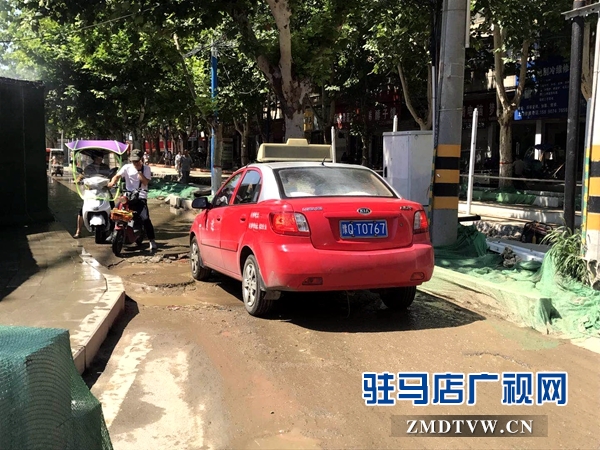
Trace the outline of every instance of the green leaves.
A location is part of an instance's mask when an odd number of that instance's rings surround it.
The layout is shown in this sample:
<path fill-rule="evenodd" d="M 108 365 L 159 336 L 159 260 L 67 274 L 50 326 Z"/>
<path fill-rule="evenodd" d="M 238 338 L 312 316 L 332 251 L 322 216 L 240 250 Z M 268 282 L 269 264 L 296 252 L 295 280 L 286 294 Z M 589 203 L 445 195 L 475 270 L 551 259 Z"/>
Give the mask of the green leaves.
<path fill-rule="evenodd" d="M 546 255 L 552 259 L 557 271 L 561 275 L 591 286 L 594 278 L 594 275 L 587 260 L 583 258 L 584 250 L 583 236 L 580 230 L 573 231 L 567 227 L 559 227 L 551 232 L 542 240 L 542 244 L 547 244 L 552 246 Z"/>

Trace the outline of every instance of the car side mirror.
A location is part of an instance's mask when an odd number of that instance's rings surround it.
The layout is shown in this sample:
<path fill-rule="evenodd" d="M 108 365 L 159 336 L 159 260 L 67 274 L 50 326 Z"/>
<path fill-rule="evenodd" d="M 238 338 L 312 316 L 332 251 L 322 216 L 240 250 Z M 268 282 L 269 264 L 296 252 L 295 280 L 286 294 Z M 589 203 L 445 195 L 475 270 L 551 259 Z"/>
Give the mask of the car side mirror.
<path fill-rule="evenodd" d="M 200 198 L 195 198 L 192 202 L 192 208 L 195 209 L 210 209 L 211 205 L 207 197 L 198 197 Z"/>

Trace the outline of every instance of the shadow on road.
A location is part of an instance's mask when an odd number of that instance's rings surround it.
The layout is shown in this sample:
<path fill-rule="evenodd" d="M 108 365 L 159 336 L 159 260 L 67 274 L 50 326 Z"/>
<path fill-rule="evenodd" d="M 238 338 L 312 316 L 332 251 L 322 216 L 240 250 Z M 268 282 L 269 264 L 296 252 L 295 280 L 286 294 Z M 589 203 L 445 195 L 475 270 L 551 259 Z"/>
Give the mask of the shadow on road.
<path fill-rule="evenodd" d="M 127 296 L 125 302 L 125 310 L 118 318 L 110 329 L 106 338 L 100 348 L 92 363 L 83 374 L 82 376 L 89 389 L 93 386 L 104 371 L 109 360 L 115 348 L 129 323 L 140 313 L 136 302 Z"/>
<path fill-rule="evenodd" d="M 482 316 L 439 297 L 419 292 L 413 304 L 406 311 L 395 311 L 385 308 L 378 295 L 367 291 L 359 291 L 352 294 L 341 292 L 293 293 L 284 293 L 276 303 L 273 309 L 263 320 L 285 321 L 308 329 L 327 332 L 347 332 L 354 333 L 400 331 L 457 327 L 487 319 Z M 224 291 L 238 299 L 243 307 L 240 282 L 213 272 L 210 281 L 214 282 Z"/>

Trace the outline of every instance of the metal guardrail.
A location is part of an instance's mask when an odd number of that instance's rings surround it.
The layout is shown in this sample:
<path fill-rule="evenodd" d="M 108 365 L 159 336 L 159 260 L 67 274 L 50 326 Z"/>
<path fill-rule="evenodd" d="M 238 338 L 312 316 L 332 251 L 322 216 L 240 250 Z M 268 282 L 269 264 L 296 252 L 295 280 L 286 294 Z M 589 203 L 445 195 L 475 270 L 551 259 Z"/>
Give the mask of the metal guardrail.
<path fill-rule="evenodd" d="M 489 175 L 477 174 L 473 174 L 474 179 L 475 178 L 498 179 L 502 179 L 518 181 L 532 182 L 555 183 L 559 184 L 565 182 L 564 180 L 542 179 L 537 179 L 517 177 L 504 177 Z M 464 178 L 468 178 L 470 176 L 467 174 L 460 174 L 460 176 Z M 582 183 L 576 183 L 576 186 L 582 187 Z"/>

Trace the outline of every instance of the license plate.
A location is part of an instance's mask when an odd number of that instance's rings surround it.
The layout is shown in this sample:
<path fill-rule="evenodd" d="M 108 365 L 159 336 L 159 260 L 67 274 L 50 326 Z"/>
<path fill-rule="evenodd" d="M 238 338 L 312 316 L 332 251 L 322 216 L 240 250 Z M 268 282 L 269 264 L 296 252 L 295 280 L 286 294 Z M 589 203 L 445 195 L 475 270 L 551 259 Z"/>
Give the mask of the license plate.
<path fill-rule="evenodd" d="M 342 239 L 363 238 L 384 238 L 388 236 L 387 224 L 387 220 L 357 220 L 359 221 L 342 220 L 340 223 L 340 235 Z"/>

